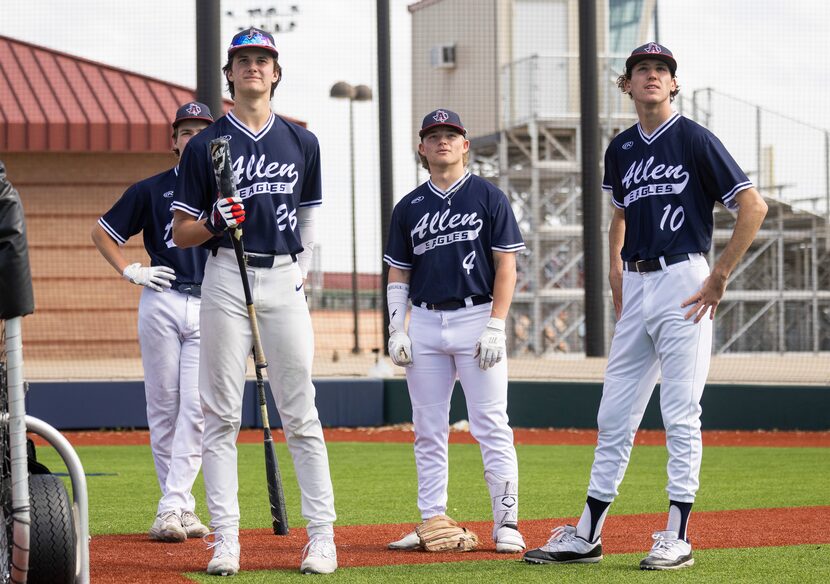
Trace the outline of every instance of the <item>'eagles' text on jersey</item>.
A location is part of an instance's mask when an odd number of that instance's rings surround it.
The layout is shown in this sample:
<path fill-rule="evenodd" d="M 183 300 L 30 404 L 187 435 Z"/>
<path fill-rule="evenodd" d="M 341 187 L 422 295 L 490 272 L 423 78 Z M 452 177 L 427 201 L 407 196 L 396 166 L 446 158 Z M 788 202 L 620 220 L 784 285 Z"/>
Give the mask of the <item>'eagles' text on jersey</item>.
<path fill-rule="evenodd" d="M 264 127 L 255 133 L 229 112 L 190 140 L 183 152 L 173 209 L 183 211 L 197 218 L 205 217 L 211 210 L 218 196 L 218 191 L 209 149 L 210 141 L 221 136 L 228 140 L 237 188 L 245 208 L 245 221 L 242 226 L 245 249 L 251 252 L 274 255 L 297 254 L 303 250 L 296 214 L 298 207 L 322 205 L 319 145 L 316 136 L 309 131 L 272 113 Z M 228 233 L 205 242 L 208 247 L 232 247 Z"/>
<path fill-rule="evenodd" d="M 124 245 L 129 238 L 143 231 L 144 246 L 150 257 L 152 266 L 166 266 L 174 270 L 176 277 L 175 283 L 202 283 L 207 254 L 206 250 L 198 247 L 181 249 L 174 245 L 172 237 L 173 212 L 171 208 L 174 190 L 177 180 L 178 167 L 177 167 L 141 181 L 128 188 L 117 202 L 97 222 L 119 245 Z"/>
<path fill-rule="evenodd" d="M 495 273 L 492 251 L 501 252 L 516 252 L 526 248 L 508 200 L 504 193 L 489 182 L 470 173 L 466 173 L 444 192 L 428 180 L 399 201 L 393 212 L 384 260 L 388 265 L 410 271 L 410 295 L 414 303 L 439 303 L 479 295 L 492 295 Z"/>
<path fill-rule="evenodd" d="M 753 184 L 713 133 L 675 112 L 649 136 L 645 134 L 639 123 L 619 134 L 611 142 L 605 154 L 605 172 L 602 189 L 611 192 L 613 205 L 625 211 L 625 239 L 621 254 L 624 261 L 642 260 L 684 253 L 706 253 L 710 249 L 713 230 L 713 209 L 716 201 L 733 211 L 736 207 L 735 195 Z"/>

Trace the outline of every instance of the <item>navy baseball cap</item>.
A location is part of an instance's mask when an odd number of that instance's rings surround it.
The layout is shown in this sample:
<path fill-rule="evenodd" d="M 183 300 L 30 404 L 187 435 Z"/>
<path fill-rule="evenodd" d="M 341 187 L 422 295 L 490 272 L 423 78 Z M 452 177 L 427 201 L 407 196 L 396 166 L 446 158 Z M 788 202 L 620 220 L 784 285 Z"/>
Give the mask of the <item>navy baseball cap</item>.
<path fill-rule="evenodd" d="M 449 110 L 443 109 L 438 109 L 428 114 L 424 117 L 419 135 L 422 138 L 431 129 L 438 126 L 449 126 L 458 130 L 462 135 L 466 135 L 466 131 L 458 114 Z"/>
<path fill-rule="evenodd" d="M 260 48 L 269 51 L 278 59 L 278 53 L 273 36 L 266 31 L 253 27 L 238 33 L 234 36 L 228 49 L 228 57 L 230 58 L 235 51 L 244 48 Z"/>
<path fill-rule="evenodd" d="M 203 120 L 212 123 L 214 119 L 208 106 L 199 102 L 193 101 L 185 104 L 178 108 L 174 121 L 172 123 L 172 127 L 175 129 L 179 123 L 185 120 Z"/>
<path fill-rule="evenodd" d="M 672 76 L 674 76 L 677 68 L 677 64 L 671 51 L 666 47 L 655 42 L 649 42 L 635 49 L 625 62 L 626 72 L 629 76 L 635 64 L 643 60 L 650 59 L 656 59 L 662 61 L 668 65 Z"/>

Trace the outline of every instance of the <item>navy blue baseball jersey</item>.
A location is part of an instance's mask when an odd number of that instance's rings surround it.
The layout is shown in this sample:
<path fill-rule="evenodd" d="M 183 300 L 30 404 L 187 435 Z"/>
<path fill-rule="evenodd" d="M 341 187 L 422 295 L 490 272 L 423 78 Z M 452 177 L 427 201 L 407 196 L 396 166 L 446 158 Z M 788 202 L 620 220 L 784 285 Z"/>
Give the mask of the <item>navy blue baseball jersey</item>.
<path fill-rule="evenodd" d="M 384 261 L 391 266 L 404 270 L 410 270 L 410 296 L 414 303 L 438 303 L 454 300 L 461 300 L 472 295 L 492 295 L 495 271 L 492 252 L 516 252 L 526 248 L 508 200 L 504 193 L 489 182 L 477 176 L 467 173 L 444 192 L 428 180 L 398 202 L 393 212 Z"/>
<path fill-rule="evenodd" d="M 621 133 L 612 140 L 605 154 L 605 174 L 602 188 L 612 193 L 613 204 L 625 212 L 625 239 L 621 254 L 624 261 L 642 260 L 683 253 L 705 253 L 710 249 L 713 230 L 713 207 L 718 201 L 731 210 L 736 209 L 735 194 L 754 186 L 715 135 L 700 125 L 675 113 L 649 136 L 645 134 L 639 123 Z"/>
<path fill-rule="evenodd" d="M 173 213 L 171 206 L 179 168 L 175 168 L 141 181 L 128 188 L 118 201 L 97 222 L 118 244 L 123 245 L 132 236 L 143 231 L 144 246 L 150 257 L 152 266 L 166 266 L 172 268 L 176 275 L 176 283 L 202 283 L 207 252 L 204 248 L 195 248 L 181 249 L 175 246 L 172 237 L 172 227 Z"/>
<path fill-rule="evenodd" d="M 316 136 L 309 131 L 272 113 L 268 122 L 258 133 L 254 133 L 229 112 L 193 138 L 185 148 L 180 165 L 179 181 L 176 186 L 173 209 L 183 211 L 197 218 L 202 218 L 210 212 L 218 196 L 218 191 L 210 154 L 210 140 L 224 136 L 229 142 L 232 166 L 238 190 L 245 207 L 245 220 L 242 225 L 245 250 L 251 252 L 276 255 L 300 253 L 303 249 L 297 225 L 296 210 L 300 207 L 322 205 L 319 145 Z M 233 247 L 226 233 L 207 242 L 208 247 Z"/>

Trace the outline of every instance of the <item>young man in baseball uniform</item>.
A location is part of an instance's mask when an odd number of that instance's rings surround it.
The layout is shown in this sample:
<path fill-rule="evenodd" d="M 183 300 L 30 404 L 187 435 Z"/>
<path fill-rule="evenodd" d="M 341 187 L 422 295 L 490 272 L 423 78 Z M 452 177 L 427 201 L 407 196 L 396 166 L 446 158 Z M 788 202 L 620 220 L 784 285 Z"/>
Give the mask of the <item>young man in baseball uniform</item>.
<path fill-rule="evenodd" d="M 526 547 L 518 528 L 518 465 L 507 413 L 507 365 L 505 353 L 505 323 L 516 283 L 515 253 L 526 248 L 506 195 L 489 182 L 468 172 L 469 142 L 459 115 L 441 108 L 423 118 L 418 149 L 422 164 L 430 172 L 430 179 L 403 198 L 394 208 L 384 260 L 389 266 L 388 304 L 390 317 L 389 353 L 394 363 L 405 367 L 415 430 L 414 447 L 418 478 L 418 507 L 423 521 L 447 513 L 449 408 L 455 380 L 459 378 L 465 394 L 471 432 L 480 445 L 494 520 L 492 535 L 498 552 L 519 553 Z M 388 546 L 393 549 L 416 549 L 421 542 L 414 531 Z M 413 304 L 408 332 L 404 326 L 409 299 Z"/>
<path fill-rule="evenodd" d="M 138 330 L 144 373 L 148 423 L 155 466 L 162 493 L 155 520 L 149 532 L 150 538 L 165 541 L 184 541 L 187 537 L 202 537 L 209 532 L 195 514 L 195 501 L 191 491 L 200 467 L 203 420 L 198 389 L 200 291 L 207 252 L 201 248 L 179 249 L 172 241 L 172 199 L 179 169 L 176 167 L 131 186 L 107 213 L 98 220 L 92 232 L 93 242 L 104 257 L 128 281 L 143 286 L 138 315 Z M 189 102 L 179 107 L 172 125 L 173 150 L 178 158 L 189 141 L 214 121 L 207 106 L 198 102 Z M 127 262 L 120 248 L 129 238 L 142 231 L 150 266 Z"/>
<path fill-rule="evenodd" d="M 269 104 L 282 75 L 272 34 L 253 28 L 234 35 L 223 70 L 235 106 L 192 142 L 184 153 L 175 198 L 174 240 L 181 248 L 204 244 L 212 250 L 206 264 L 201 315 L 203 337 L 199 386 L 205 418 L 203 445 L 203 472 L 214 537 L 214 552 L 206 570 L 211 574 L 231 575 L 239 571 L 239 517 L 236 437 L 239 431 L 246 366 L 253 342 L 238 266 L 227 229 L 242 226 L 247 268 L 272 390 L 300 485 L 302 513 L 307 520 L 308 541 L 300 567 L 303 573 L 331 573 L 338 567 L 332 529 L 336 516 L 326 447 L 316 407 L 311 372 L 314 345 L 312 324 L 303 289 L 314 242 L 314 212 L 322 201 L 319 144 L 313 133 L 274 114 Z M 209 148 L 210 141 L 219 137 L 228 139 L 239 196 L 219 199 Z"/>
<path fill-rule="evenodd" d="M 639 567 L 649 570 L 679 569 L 694 564 L 687 530 L 690 511 L 698 489 L 702 448 L 699 404 L 709 370 L 713 320 L 728 278 L 752 242 L 766 215 L 767 205 L 736 162 L 711 132 L 672 110 L 671 102 L 679 90 L 675 75 L 677 64 L 671 52 L 660 44 L 648 43 L 632 51 L 617 85 L 633 99 L 640 122 L 615 137 L 606 150 L 603 189 L 610 192 L 614 209 L 609 232 L 610 266 L 609 278 L 617 320 L 609 357 L 598 418 L 598 440 L 584 509 L 577 525 L 557 527 L 545 546 L 526 552 L 523 559 L 532 563 L 598 562 L 602 557 L 601 531 L 609 507 L 624 476 L 636 432 L 657 379 L 661 376 L 660 405 L 666 431 L 669 511 L 666 528 L 653 534 L 654 545 Z M 731 238 L 710 271 L 705 255 L 710 249 L 713 231 L 713 208 L 716 201 L 737 214 Z"/>

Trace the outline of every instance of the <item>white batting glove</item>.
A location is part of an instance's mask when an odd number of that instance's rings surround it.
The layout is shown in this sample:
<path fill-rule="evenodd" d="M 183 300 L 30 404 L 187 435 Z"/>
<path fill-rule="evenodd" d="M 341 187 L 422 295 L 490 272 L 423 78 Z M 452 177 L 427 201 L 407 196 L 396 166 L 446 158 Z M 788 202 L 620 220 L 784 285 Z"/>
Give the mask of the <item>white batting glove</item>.
<path fill-rule="evenodd" d="M 122 276 L 129 281 L 135 284 L 145 286 L 160 292 L 171 287 L 171 282 L 176 278 L 174 270 L 166 266 L 158 266 L 142 267 L 140 263 L 134 263 L 127 266 L 123 271 Z"/>
<path fill-rule="evenodd" d="M 208 230 L 215 235 L 218 235 L 230 228 L 238 227 L 245 219 L 245 209 L 241 197 L 225 197 L 217 200 L 205 224 Z"/>
<path fill-rule="evenodd" d="M 406 367 L 412 365 L 412 358 L 411 341 L 408 335 L 403 331 L 399 331 L 390 326 L 390 336 L 388 346 L 390 356 L 394 364 L 399 366 Z"/>
<path fill-rule="evenodd" d="M 479 366 L 482 370 L 486 370 L 501 361 L 506 351 L 505 321 L 497 318 L 490 318 L 484 331 L 477 341 L 475 354 L 479 359 Z"/>

